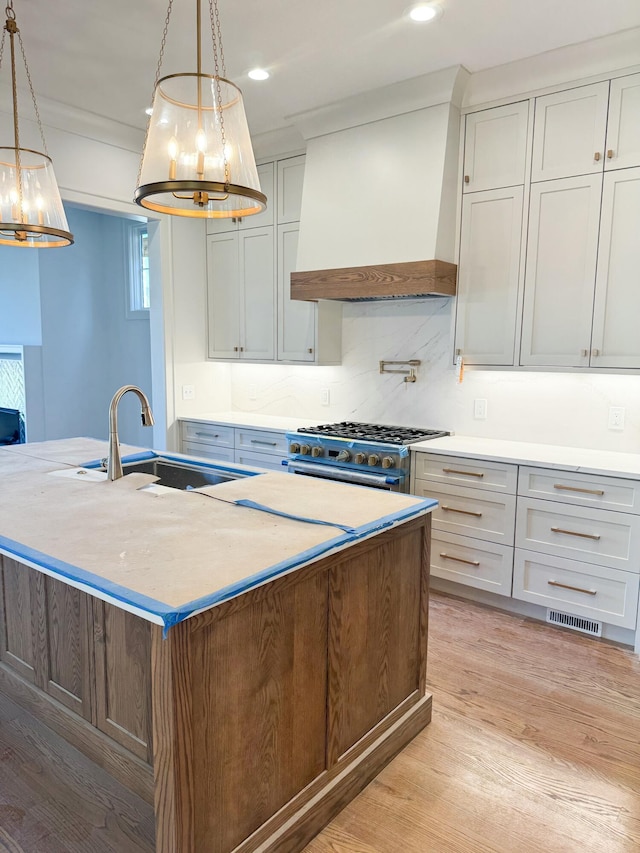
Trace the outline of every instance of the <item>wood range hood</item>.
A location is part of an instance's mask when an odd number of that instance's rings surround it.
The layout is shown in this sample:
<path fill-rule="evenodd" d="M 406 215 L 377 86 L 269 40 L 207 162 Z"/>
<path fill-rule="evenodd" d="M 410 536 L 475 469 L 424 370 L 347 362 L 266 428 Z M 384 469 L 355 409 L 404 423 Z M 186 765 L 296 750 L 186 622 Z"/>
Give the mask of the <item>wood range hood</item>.
<path fill-rule="evenodd" d="M 321 299 L 352 302 L 390 299 L 441 296 L 454 296 L 456 292 L 456 264 L 433 259 L 427 260 L 297 272 L 291 273 L 291 299 L 316 301 Z"/>

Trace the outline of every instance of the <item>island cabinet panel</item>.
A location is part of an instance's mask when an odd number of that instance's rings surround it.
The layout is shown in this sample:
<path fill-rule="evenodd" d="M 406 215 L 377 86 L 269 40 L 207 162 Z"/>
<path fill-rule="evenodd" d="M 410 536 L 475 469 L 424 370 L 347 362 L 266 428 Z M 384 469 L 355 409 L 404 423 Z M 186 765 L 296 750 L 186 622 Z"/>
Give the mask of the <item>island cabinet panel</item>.
<path fill-rule="evenodd" d="M 328 746 L 329 766 L 336 762 L 368 732 L 410 696 L 417 701 L 421 673 L 420 636 L 421 562 L 422 536 L 415 530 L 372 551 L 366 561 L 361 558 L 346 559 L 334 568 L 330 575 L 330 624 L 329 645 Z"/>
<path fill-rule="evenodd" d="M 90 600 L 86 594 L 55 579 L 44 575 L 34 574 L 40 602 L 39 612 L 45 616 L 41 629 L 42 643 L 38 644 L 42 654 L 42 688 L 54 698 L 86 719 L 91 720 L 90 671 L 91 657 L 89 635 L 89 626 L 91 621 Z"/>
<path fill-rule="evenodd" d="M 36 651 L 37 621 L 34 617 L 37 594 L 34 573 L 9 558 L 0 555 L 1 576 L 0 593 L 0 657 L 2 661 L 30 682 L 36 683 Z"/>
<path fill-rule="evenodd" d="M 132 614 L 99 600 L 94 600 L 95 675 L 96 679 L 96 724 L 98 728 L 144 761 L 151 762 L 152 748 L 151 717 L 151 624 Z"/>

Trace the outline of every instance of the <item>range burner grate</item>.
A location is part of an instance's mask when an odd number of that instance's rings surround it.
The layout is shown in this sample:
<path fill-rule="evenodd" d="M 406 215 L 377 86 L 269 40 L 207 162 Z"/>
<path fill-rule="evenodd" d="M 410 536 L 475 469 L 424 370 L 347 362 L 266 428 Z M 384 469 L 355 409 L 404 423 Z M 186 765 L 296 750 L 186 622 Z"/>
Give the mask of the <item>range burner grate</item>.
<path fill-rule="evenodd" d="M 355 441 L 365 441 L 401 445 L 448 435 L 448 431 L 435 430 L 389 425 L 380 425 L 346 421 L 337 423 L 320 425 L 308 428 L 300 428 L 298 432 L 307 434 L 338 438 L 346 438 Z"/>

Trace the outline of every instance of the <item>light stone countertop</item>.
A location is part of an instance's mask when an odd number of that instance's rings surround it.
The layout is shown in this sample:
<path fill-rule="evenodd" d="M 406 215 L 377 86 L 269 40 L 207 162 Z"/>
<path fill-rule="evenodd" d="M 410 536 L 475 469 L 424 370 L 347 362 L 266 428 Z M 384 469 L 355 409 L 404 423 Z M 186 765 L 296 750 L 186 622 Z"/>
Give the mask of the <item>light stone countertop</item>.
<path fill-rule="evenodd" d="M 190 416 L 183 415 L 178 418 L 179 421 L 186 421 L 202 423 L 215 423 L 235 427 L 244 427 L 282 432 L 293 432 L 299 429 L 318 425 L 322 419 L 301 419 L 283 416 L 262 414 L 255 412 L 226 411 L 228 412 L 212 412 L 202 413 L 196 416 Z"/>
<path fill-rule="evenodd" d="M 250 476 L 196 490 L 163 489 L 160 493 L 146 488 L 156 478 L 137 472 L 112 482 L 78 474 L 78 467 L 107 455 L 107 442 L 81 438 L 0 448 L 0 552 L 81 590 L 166 627 L 277 577 L 344 549 L 361 540 L 431 511 L 438 503 L 433 500 L 275 472 L 210 462 L 206 467 L 247 471 Z M 203 460 L 178 454 L 159 454 L 203 465 Z M 122 446 L 123 459 L 140 449 Z M 261 506 L 248 506 L 245 501 L 254 501 Z"/>
<path fill-rule="evenodd" d="M 640 454 L 541 444 L 457 435 L 420 442 L 410 446 L 412 451 L 482 459 L 502 462 L 632 479 L 640 479 Z"/>

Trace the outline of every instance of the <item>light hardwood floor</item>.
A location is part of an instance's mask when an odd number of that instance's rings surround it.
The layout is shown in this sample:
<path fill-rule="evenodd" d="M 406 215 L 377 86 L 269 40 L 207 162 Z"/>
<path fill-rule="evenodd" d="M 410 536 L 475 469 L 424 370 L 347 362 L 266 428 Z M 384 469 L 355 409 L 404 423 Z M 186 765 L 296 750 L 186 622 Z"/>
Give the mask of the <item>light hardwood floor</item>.
<path fill-rule="evenodd" d="M 432 594 L 428 683 L 434 695 L 434 721 L 305 849 L 305 853 L 586 853 L 637 853 L 640 849 L 640 661 L 630 651 L 449 597 Z M 0 853 L 150 853 L 153 849 L 153 810 L 7 700 L 0 698 Z"/>

